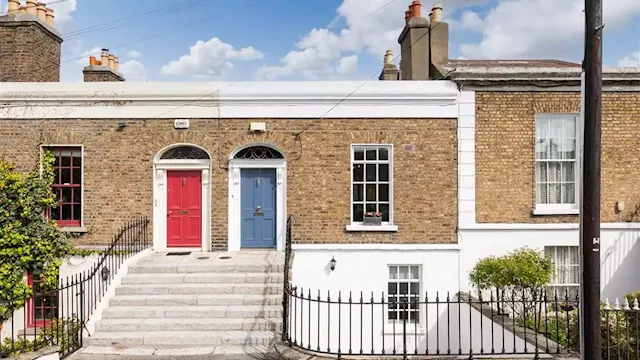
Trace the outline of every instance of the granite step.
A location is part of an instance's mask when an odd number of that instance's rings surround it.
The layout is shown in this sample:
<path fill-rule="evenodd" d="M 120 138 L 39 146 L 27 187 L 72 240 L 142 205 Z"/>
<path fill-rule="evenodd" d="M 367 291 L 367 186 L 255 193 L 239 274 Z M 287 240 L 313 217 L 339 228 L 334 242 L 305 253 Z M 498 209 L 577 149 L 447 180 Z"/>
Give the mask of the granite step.
<path fill-rule="evenodd" d="M 98 332 L 91 336 L 85 339 L 86 346 L 101 346 L 124 347 L 147 346 L 162 347 L 175 346 L 186 347 L 214 347 L 222 345 L 257 345 L 266 346 L 271 345 L 280 340 L 278 334 L 274 332 L 252 331 L 156 331 L 152 332 Z"/>
<path fill-rule="evenodd" d="M 122 285 L 135 284 L 171 284 L 194 283 L 205 283 L 214 284 L 221 283 L 225 284 L 232 283 L 236 284 L 249 283 L 267 284 L 276 283 L 282 283 L 284 275 L 281 273 L 200 273 L 184 274 L 180 273 L 162 274 L 139 274 L 129 274 L 124 277 L 122 281 Z"/>
<path fill-rule="evenodd" d="M 259 306 L 241 305 L 239 306 L 110 306 L 103 310 L 102 319 L 140 319 L 163 318 L 185 318 L 189 319 L 206 318 L 282 318 L 282 306 Z"/>
<path fill-rule="evenodd" d="M 240 360 L 272 360 L 281 359 L 273 346 L 247 345 L 222 345 L 218 346 L 190 347 L 165 347 L 145 346 L 123 347 L 117 346 L 89 346 L 80 350 L 69 357 L 69 359 L 76 360 L 122 360 L 126 359 L 147 360 L 181 359 L 206 360 L 212 359 L 223 360 L 229 359 Z"/>
<path fill-rule="evenodd" d="M 282 328 L 282 319 L 250 318 L 147 318 L 129 319 L 103 319 L 96 324 L 96 331 L 101 332 L 141 332 L 164 331 L 276 331 L 280 332 Z"/>
<path fill-rule="evenodd" d="M 231 283 L 227 284 L 183 284 L 156 284 L 134 285 L 121 285 L 116 288 L 116 295 L 157 295 L 180 294 L 190 294 L 194 295 L 201 294 L 234 294 L 257 295 L 275 295 L 283 293 L 283 284 L 259 284 L 247 283 L 235 284 Z"/>
<path fill-rule="evenodd" d="M 203 306 L 210 305 L 254 305 L 277 306 L 281 305 L 283 300 L 282 295 L 253 295 L 231 294 L 215 294 L 189 295 L 174 294 L 170 295 L 156 295 L 152 296 L 146 295 L 117 295 L 110 299 L 109 306 L 174 306 L 187 305 L 194 306 L 199 305 Z"/>

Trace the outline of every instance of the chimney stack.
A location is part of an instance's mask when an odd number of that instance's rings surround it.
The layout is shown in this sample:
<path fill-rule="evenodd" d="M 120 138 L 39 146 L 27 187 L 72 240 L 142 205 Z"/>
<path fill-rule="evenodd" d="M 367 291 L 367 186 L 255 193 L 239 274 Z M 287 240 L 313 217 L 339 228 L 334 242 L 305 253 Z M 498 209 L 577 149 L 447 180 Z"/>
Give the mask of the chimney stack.
<path fill-rule="evenodd" d="M 6 39 L 11 41 L 0 41 L 0 81 L 13 82 L 58 82 L 60 78 L 60 72 L 62 36 L 53 27 L 53 11 L 47 8 L 41 0 L 0 0 L 4 4 L 6 4 L 7 14 L 0 16 L 0 39 Z"/>
<path fill-rule="evenodd" d="M 378 80 L 386 81 L 399 80 L 399 73 L 398 69 L 394 63 L 393 65 L 393 58 L 394 60 L 393 54 L 391 50 L 387 50 L 384 57 L 383 68 Z"/>
<path fill-rule="evenodd" d="M 445 74 L 439 74 L 440 72 L 438 68 L 447 64 L 449 60 L 448 56 L 449 28 L 449 23 L 443 22 L 442 13 L 442 5 L 436 3 L 432 8 L 430 36 L 430 54 L 431 72 L 432 78 L 439 77 Z"/>
<path fill-rule="evenodd" d="M 430 29 L 429 21 L 421 16 L 421 4 L 420 0 L 414 0 L 409 7 L 409 10 L 405 13 L 406 17 L 406 25 L 399 37 L 398 41 L 401 46 L 402 59 L 400 69 L 401 80 L 428 80 L 430 77 L 429 55 L 430 47 L 429 35 Z"/>
<path fill-rule="evenodd" d="M 89 56 L 89 65 L 83 69 L 84 78 L 84 82 L 112 82 L 125 81 L 124 77 L 119 71 L 119 61 L 117 56 L 110 54 L 108 49 L 102 49 L 101 60 L 99 60 L 94 56 Z"/>

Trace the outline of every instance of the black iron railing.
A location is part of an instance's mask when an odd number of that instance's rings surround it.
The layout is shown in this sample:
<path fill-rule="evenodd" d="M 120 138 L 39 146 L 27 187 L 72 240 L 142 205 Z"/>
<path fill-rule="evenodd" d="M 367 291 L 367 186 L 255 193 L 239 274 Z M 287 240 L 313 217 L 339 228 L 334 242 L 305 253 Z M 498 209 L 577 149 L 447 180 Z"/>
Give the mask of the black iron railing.
<path fill-rule="evenodd" d="M 88 270 L 60 279 L 58 288 L 46 289 L 37 285 L 34 278 L 33 290 L 22 296 L 16 296 L 10 301 L 0 303 L 0 320 L 7 319 L 0 326 L 2 333 L 0 345 L 0 358 L 12 356 L 22 353 L 40 350 L 47 347 L 59 347 L 61 358 L 66 357 L 83 346 L 83 333 L 89 320 L 107 292 L 111 283 L 125 260 L 150 247 L 152 242 L 148 232 L 149 219 L 141 218 L 126 223 L 114 237 L 108 248 L 98 254 L 95 262 Z"/>
<path fill-rule="evenodd" d="M 289 295 L 287 294 L 287 290 L 290 286 L 289 282 L 290 264 L 292 240 L 292 236 L 291 232 L 292 228 L 292 216 L 290 215 L 287 220 L 286 230 L 285 245 L 284 275 L 284 281 L 283 304 L 283 323 L 286 324 L 289 316 Z M 283 327 L 283 331 L 282 336 L 283 341 L 287 341 L 288 337 L 288 332 L 286 327 Z"/>
<path fill-rule="evenodd" d="M 493 355 L 532 355 L 537 358 L 542 354 L 566 356 L 578 354 L 580 348 L 578 298 L 567 293 L 560 295 L 544 291 L 539 294 L 528 292 L 506 294 L 502 291 L 493 291 L 473 296 L 463 293 L 431 293 L 421 294 L 326 292 L 287 286 L 285 293 L 289 316 L 284 318 L 284 340 L 294 347 L 315 353 L 341 357 L 350 355 L 365 356 L 393 356 L 404 358 L 411 356 L 466 356 L 471 357 Z M 636 300 L 622 305 L 603 306 L 603 359 L 640 359 L 640 309 Z"/>

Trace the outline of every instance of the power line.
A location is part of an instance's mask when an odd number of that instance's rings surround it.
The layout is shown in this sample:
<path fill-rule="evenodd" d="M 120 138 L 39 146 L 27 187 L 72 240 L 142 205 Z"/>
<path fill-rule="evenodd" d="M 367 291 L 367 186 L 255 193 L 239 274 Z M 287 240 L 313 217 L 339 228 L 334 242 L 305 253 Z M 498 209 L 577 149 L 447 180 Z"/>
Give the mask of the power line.
<path fill-rule="evenodd" d="M 273 0 L 260 0 L 231 10 L 226 12 L 217 14 L 217 16 L 208 16 L 207 18 L 196 21 L 191 22 L 187 24 L 172 28 L 168 30 L 157 32 L 151 35 L 137 39 L 132 41 L 109 47 L 110 50 L 116 49 L 128 46 L 137 43 L 141 42 L 163 35 L 167 33 L 176 31 L 180 30 L 200 24 L 205 22 L 209 22 L 213 19 L 223 17 L 235 12 L 242 10 L 249 7 L 257 6 L 261 4 Z M 96 55 L 92 53 L 69 59 L 62 61 L 61 64 L 67 63 L 82 59 L 89 55 Z"/>
<path fill-rule="evenodd" d="M 132 15 L 99 24 L 76 30 L 63 34 L 65 40 L 75 39 L 81 36 L 97 32 L 107 31 L 122 27 L 132 20 L 141 17 L 151 15 L 163 15 L 174 14 L 189 9 L 205 4 L 208 0 L 189 0 L 182 2 Z M 119 24 L 117 25 L 109 26 L 113 24 Z M 125 22 L 121 24 L 117 23 Z"/>

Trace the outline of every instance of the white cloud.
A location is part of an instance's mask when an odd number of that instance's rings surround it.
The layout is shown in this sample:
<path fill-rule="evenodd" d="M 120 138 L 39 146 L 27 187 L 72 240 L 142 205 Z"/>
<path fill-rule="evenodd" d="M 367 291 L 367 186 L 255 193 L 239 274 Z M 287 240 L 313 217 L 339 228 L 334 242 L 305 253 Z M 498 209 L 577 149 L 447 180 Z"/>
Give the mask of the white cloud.
<path fill-rule="evenodd" d="M 132 59 L 120 64 L 120 71 L 124 76 L 127 81 L 147 81 L 147 69 L 142 63 L 134 59 Z"/>
<path fill-rule="evenodd" d="M 461 16 L 459 22 L 461 28 L 470 30 L 475 31 L 482 31 L 484 25 L 483 21 L 477 13 L 470 11 L 465 11 Z"/>
<path fill-rule="evenodd" d="M 191 46 L 190 51 L 188 55 L 184 55 L 177 60 L 172 61 L 161 68 L 161 73 L 167 75 L 192 75 L 196 76 L 205 75 L 220 75 L 224 71 L 233 67 L 233 61 L 246 61 L 262 59 L 264 54 L 252 47 L 247 47 L 237 50 L 231 45 L 222 41 L 215 37 L 205 42 L 203 41 L 197 41 L 195 45 Z"/>
<path fill-rule="evenodd" d="M 640 67 L 640 51 L 638 51 L 632 53 L 619 61 L 617 65 L 621 67 Z"/>
<path fill-rule="evenodd" d="M 54 10 L 55 20 L 55 27 L 59 32 L 64 33 L 68 32 L 71 28 L 71 24 L 73 20 L 73 14 L 77 9 L 78 4 L 78 0 L 68 0 L 52 4 L 48 6 Z"/>
<path fill-rule="evenodd" d="M 483 38 L 480 42 L 462 44 L 460 48 L 462 55 L 471 58 L 571 57 L 581 53 L 584 36 L 583 0 L 500 0 L 496 7 L 488 11 L 484 17 L 475 19 L 472 15 L 467 15 L 466 27 L 482 32 Z M 640 2 L 636 0 L 610 0 L 603 3 L 605 31 L 623 27 L 640 13 Z M 461 21 L 465 25 L 464 15 Z"/>
<path fill-rule="evenodd" d="M 279 64 L 272 66 L 264 66 L 258 70 L 257 76 L 264 78 L 271 79 L 284 76 L 299 75 L 309 78 L 315 78 L 332 72 L 339 67 L 343 58 L 364 52 L 382 58 L 387 49 L 392 49 L 398 55 L 399 47 L 397 40 L 404 25 L 404 13 L 411 1 L 407 0 L 394 1 L 386 0 L 343 0 L 337 11 L 337 18 L 333 19 L 327 28 L 313 29 L 299 40 L 295 45 L 293 50 L 279 60 Z M 444 0 L 443 5 L 445 17 L 458 10 L 462 5 L 467 6 L 486 3 L 490 0 Z M 345 23 L 345 28 L 341 30 L 331 30 L 339 23 Z M 425 4 L 422 9 L 423 16 L 427 16 L 429 10 Z"/>
<path fill-rule="evenodd" d="M 138 51 L 134 50 L 132 50 L 128 52 L 128 56 L 133 59 L 137 59 L 142 57 L 142 53 Z"/>
<path fill-rule="evenodd" d="M 357 71 L 358 63 L 358 56 L 356 55 L 350 55 L 352 56 L 345 57 L 341 59 L 340 60 L 336 69 L 337 73 L 343 75 L 355 73 Z"/>
<path fill-rule="evenodd" d="M 100 55 L 102 52 L 101 48 L 97 46 L 94 46 L 93 48 L 83 51 L 79 56 L 78 54 L 78 58 L 76 61 L 77 64 L 84 66 L 88 66 L 89 64 L 89 57 L 91 56 L 95 56 L 99 59 Z"/>

